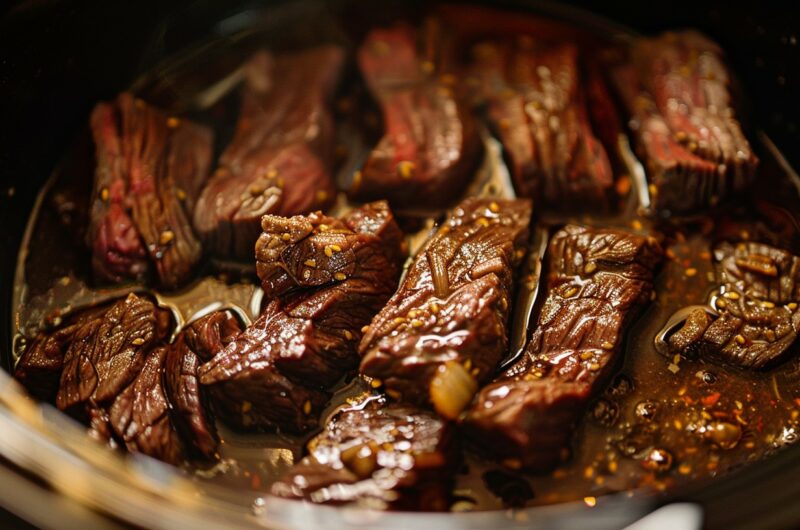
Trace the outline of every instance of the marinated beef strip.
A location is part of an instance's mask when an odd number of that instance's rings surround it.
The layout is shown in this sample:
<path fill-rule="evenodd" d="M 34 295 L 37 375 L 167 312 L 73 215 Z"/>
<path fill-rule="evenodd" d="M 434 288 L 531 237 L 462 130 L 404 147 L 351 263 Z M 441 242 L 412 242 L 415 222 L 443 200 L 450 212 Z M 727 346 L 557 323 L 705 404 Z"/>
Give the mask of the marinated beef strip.
<path fill-rule="evenodd" d="M 715 247 L 713 255 L 716 262 L 716 279 L 719 285 L 712 308 L 698 308 L 690 313 L 683 326 L 668 338 L 669 351 L 673 354 L 699 355 L 744 368 L 759 369 L 771 366 L 783 359 L 795 343 L 800 332 L 800 313 L 797 309 L 800 302 L 800 258 L 786 251 L 764 244 L 752 242 L 731 243 L 723 242 Z"/>
<path fill-rule="evenodd" d="M 486 382 L 508 351 L 507 329 L 511 291 L 515 267 L 524 255 L 532 204 L 526 200 L 497 200 L 469 198 L 461 202 L 416 257 L 399 289 L 371 323 L 359 346 L 362 355 L 361 372 L 384 385 L 389 396 L 397 400 L 423 405 L 431 405 L 445 418 L 454 419 L 473 397 L 479 383 Z"/>
<path fill-rule="evenodd" d="M 486 105 L 489 120 L 504 149 L 504 155 L 519 196 L 542 198 L 544 207 L 601 207 L 606 204 L 613 184 L 613 174 L 605 148 L 593 133 L 587 108 L 586 96 L 581 86 L 577 47 L 569 44 L 543 49 L 529 37 L 521 36 L 511 43 L 487 42 L 475 46 L 473 70 L 480 84 L 480 97 Z"/>
<path fill-rule="evenodd" d="M 108 412 L 108 421 L 114 434 L 130 452 L 145 454 L 171 464 L 178 464 L 184 460 L 183 446 L 180 438 L 170 419 L 170 404 L 166 395 L 162 377 L 168 346 L 159 346 L 150 351 L 141 370 L 135 378 L 115 399 Z"/>
<path fill-rule="evenodd" d="M 143 280 L 153 270 L 160 286 L 170 289 L 178 287 L 187 281 L 201 257 L 202 249 L 191 225 L 192 193 L 207 176 L 211 157 L 213 136 L 209 129 L 165 114 L 124 92 L 113 103 L 99 103 L 92 113 L 91 126 L 95 142 L 97 160 L 89 234 L 93 269 L 98 279 L 105 281 Z"/>
<path fill-rule="evenodd" d="M 345 504 L 354 503 L 373 508 L 385 508 L 405 510 L 440 511 L 448 509 L 453 476 L 458 460 L 458 448 L 450 425 L 435 414 L 407 404 L 387 403 L 383 397 L 371 397 L 368 401 L 351 404 L 336 414 L 321 433 L 308 444 L 309 454 L 285 474 L 272 488 L 272 494 L 282 497 L 308 500 L 315 503 Z"/>
<path fill-rule="evenodd" d="M 273 299 L 256 322 L 200 369 L 200 383 L 214 386 L 214 405 L 226 411 L 222 416 L 239 428 L 278 428 L 292 432 L 303 432 L 316 426 L 322 408 L 328 400 L 330 387 L 358 365 L 357 345 L 362 334 L 361 330 L 389 299 L 398 284 L 403 254 L 402 235 L 386 203 L 376 202 L 353 211 L 338 220 L 318 213 L 303 217 L 282 218 L 266 215 L 263 220 L 264 231 L 257 244 L 258 271 L 266 294 Z"/>
<path fill-rule="evenodd" d="M 720 48 L 696 32 L 667 33 L 654 39 L 640 39 L 632 46 L 630 63 L 615 68 L 612 74 L 617 90 L 631 117 L 631 127 L 636 137 L 638 150 L 646 165 L 651 192 L 651 201 L 655 209 L 668 212 L 687 213 L 710 206 L 749 187 L 754 178 L 758 162 L 735 117 L 730 94 L 730 78 Z"/>
<path fill-rule="evenodd" d="M 195 211 L 194 224 L 207 249 L 218 256 L 242 260 L 252 258 L 253 246 L 258 237 L 261 217 L 266 214 L 289 216 L 327 207 L 334 200 L 336 192 L 331 174 L 334 126 L 329 101 L 336 87 L 344 58 L 343 51 L 338 47 L 327 45 L 305 51 L 279 54 L 259 52 L 246 63 L 246 81 L 242 97 L 242 105 L 233 140 L 221 155 L 218 168 L 200 195 Z"/>
<path fill-rule="evenodd" d="M 68 317 L 64 323 L 59 328 L 39 332 L 20 357 L 15 367 L 14 377 L 23 384 L 32 396 L 44 401 L 54 401 L 58 389 L 66 352 L 77 331 L 88 321 L 102 316 L 107 308 L 84 310 Z"/>
<path fill-rule="evenodd" d="M 350 194 L 361 201 L 388 198 L 394 208 L 421 209 L 448 206 L 464 189 L 479 161 L 482 151 L 478 130 L 462 88 L 461 75 L 454 66 L 452 44 L 435 21 L 429 21 L 419 33 L 406 26 L 372 30 L 359 49 L 357 59 L 362 74 L 374 99 L 379 103 L 383 116 L 384 134 L 370 154 L 363 168 L 354 178 Z"/>
<path fill-rule="evenodd" d="M 608 229 L 594 229 L 571 225 L 558 232 L 549 243 L 547 262 L 548 266 L 547 297 L 540 311 L 536 328 L 522 357 L 493 382 L 482 390 L 468 411 L 464 424 L 467 433 L 480 445 L 511 467 L 524 467 L 533 471 L 544 471 L 556 465 L 568 452 L 574 424 L 580 417 L 589 399 L 603 384 L 616 362 L 626 328 L 640 308 L 651 298 L 654 271 L 662 257 L 661 247 L 654 238 Z"/>
<path fill-rule="evenodd" d="M 148 351 L 169 337 L 170 313 L 157 307 L 148 299 L 131 294 L 127 298 L 117 301 L 108 310 L 84 321 L 70 338 L 63 361 L 63 370 L 60 377 L 60 384 L 56 397 L 56 404 L 59 409 L 83 416 L 86 406 L 97 406 L 109 403 L 135 378 L 143 366 Z"/>
<path fill-rule="evenodd" d="M 233 315 L 226 311 L 219 311 L 201 318 L 190 324 L 179 333 L 174 344 L 170 346 L 165 360 L 164 381 L 165 391 L 172 408 L 171 415 L 174 425 L 184 441 L 188 452 L 198 459 L 213 460 L 217 456 L 219 440 L 208 403 L 212 400 L 205 393 L 198 380 L 198 370 L 201 363 L 210 360 L 216 352 L 222 351 L 241 330 L 239 323 Z"/>

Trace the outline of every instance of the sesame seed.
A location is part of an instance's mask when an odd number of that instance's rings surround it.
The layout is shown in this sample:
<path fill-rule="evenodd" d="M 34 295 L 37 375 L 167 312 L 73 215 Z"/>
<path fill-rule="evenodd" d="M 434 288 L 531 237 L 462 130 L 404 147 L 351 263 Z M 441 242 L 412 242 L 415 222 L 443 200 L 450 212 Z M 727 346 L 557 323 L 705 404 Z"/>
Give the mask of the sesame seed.
<path fill-rule="evenodd" d="M 182 201 L 186 199 L 187 195 L 185 191 L 184 190 L 180 188 L 176 188 L 176 195 L 178 199 Z"/>
<path fill-rule="evenodd" d="M 303 405 L 303 410 L 306 415 L 310 414 L 311 410 L 311 404 L 310 400 L 306 400 Z"/>
<path fill-rule="evenodd" d="M 371 387 L 374 388 L 378 388 L 382 386 L 382 383 L 380 379 L 374 378 L 373 378 L 370 383 Z"/>
<path fill-rule="evenodd" d="M 596 371 L 600 370 L 601 367 L 600 364 L 596 363 L 592 363 L 588 367 L 590 371 Z"/>
<path fill-rule="evenodd" d="M 596 263 L 592 261 L 586 264 L 584 270 L 586 274 L 591 274 L 596 271 L 597 267 Z"/>
<path fill-rule="evenodd" d="M 413 319 L 411 322 L 411 326 L 414 328 L 418 328 L 423 326 L 424 322 L 418 319 Z"/>
<path fill-rule="evenodd" d="M 167 127 L 172 129 L 177 128 L 180 124 L 181 122 L 179 118 L 175 117 L 169 117 L 166 122 L 167 126 Z"/>
<path fill-rule="evenodd" d="M 367 333 L 369 330 L 369 325 L 366 325 L 362 327 L 361 330 L 362 333 Z"/>
<path fill-rule="evenodd" d="M 564 291 L 563 297 L 565 298 L 569 298 L 577 294 L 578 292 L 578 288 L 576 287 L 570 287 L 565 293 Z"/>
<path fill-rule="evenodd" d="M 321 203 L 327 200 L 328 196 L 328 193 L 324 190 L 318 190 L 316 193 L 316 197 L 317 201 Z"/>
<path fill-rule="evenodd" d="M 500 208 L 497 202 L 491 202 L 489 206 L 489 210 L 494 213 L 498 213 L 500 210 Z"/>
<path fill-rule="evenodd" d="M 478 219 L 477 218 L 476 223 L 483 227 L 488 227 L 490 223 L 489 222 L 485 217 L 482 217 Z"/>
<path fill-rule="evenodd" d="M 393 319 L 394 324 L 395 323 L 398 324 L 406 322 L 406 318 L 402 317 L 397 317 Z"/>
<path fill-rule="evenodd" d="M 738 334 L 735 336 L 735 340 L 738 344 L 743 345 L 746 343 L 746 340 L 744 336 L 740 334 Z"/>
<path fill-rule="evenodd" d="M 281 239 L 284 241 L 288 241 L 292 238 L 291 237 L 289 233 L 284 233 L 281 235 Z"/>
<path fill-rule="evenodd" d="M 145 342 L 143 338 L 139 337 L 134 339 L 133 338 L 132 343 L 134 345 L 141 345 Z"/>
<path fill-rule="evenodd" d="M 100 194 L 101 200 L 106 201 L 109 199 L 110 194 L 108 188 L 103 188 L 101 189 Z"/>
<path fill-rule="evenodd" d="M 695 268 L 690 267 L 685 270 L 685 275 L 688 277 L 692 277 L 696 275 L 697 273 L 697 269 Z"/>
<path fill-rule="evenodd" d="M 464 367 L 468 372 L 472 367 L 472 363 L 471 359 L 467 359 L 464 363 Z"/>
<path fill-rule="evenodd" d="M 732 300 L 736 300 L 740 298 L 740 295 L 735 292 L 732 291 L 724 293 L 724 297 Z"/>
<path fill-rule="evenodd" d="M 786 307 L 791 311 L 793 311 L 797 309 L 798 305 L 797 303 L 791 302 L 792 303 L 788 303 Z"/>
<path fill-rule="evenodd" d="M 305 265 L 308 267 L 315 268 L 316 266 L 316 260 L 314 259 L 308 259 L 304 261 L 304 265 Z"/>
<path fill-rule="evenodd" d="M 769 301 L 762 301 L 760 305 L 761 305 L 762 308 L 765 308 L 770 309 L 775 308 L 775 304 L 773 302 Z"/>
<path fill-rule="evenodd" d="M 353 333 L 348 330 L 344 330 L 344 335 L 347 340 L 352 340 L 353 338 Z"/>
<path fill-rule="evenodd" d="M 333 252 L 330 246 L 325 246 L 324 248 L 324 252 L 327 257 L 332 257 L 333 253 Z"/>
<path fill-rule="evenodd" d="M 440 308 L 438 304 L 434 302 L 431 302 L 429 306 L 431 313 L 435 314 L 439 312 Z"/>
<path fill-rule="evenodd" d="M 410 161 L 402 161 L 397 164 L 397 170 L 399 175 L 404 179 L 410 179 L 412 176 L 415 168 L 415 164 Z"/>
<path fill-rule="evenodd" d="M 346 275 L 344 273 L 338 272 L 334 274 L 334 276 L 335 280 L 339 281 L 343 281 L 346 279 Z"/>
<path fill-rule="evenodd" d="M 613 349 L 614 345 L 612 342 L 606 341 L 601 345 L 602 348 L 606 350 L 610 350 Z"/>
<path fill-rule="evenodd" d="M 159 244 L 162 245 L 166 245 L 168 244 L 174 239 L 175 235 L 171 230 L 166 230 L 160 234 L 159 240 Z"/>

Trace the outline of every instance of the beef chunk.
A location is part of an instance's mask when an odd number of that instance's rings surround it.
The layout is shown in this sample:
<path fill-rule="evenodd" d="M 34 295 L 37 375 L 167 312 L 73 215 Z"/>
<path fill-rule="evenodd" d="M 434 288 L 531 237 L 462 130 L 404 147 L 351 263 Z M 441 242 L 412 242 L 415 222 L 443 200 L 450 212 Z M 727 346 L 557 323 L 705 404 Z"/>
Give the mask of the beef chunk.
<path fill-rule="evenodd" d="M 167 355 L 168 347 L 160 346 L 153 349 L 146 358 L 141 370 L 132 382 L 117 396 L 109 410 L 108 421 L 115 435 L 129 451 L 141 453 L 172 464 L 179 464 L 183 459 L 182 444 L 177 432 L 171 424 L 169 411 L 170 405 L 166 396 L 162 380 L 163 367 Z"/>
<path fill-rule="evenodd" d="M 686 213 L 716 204 L 720 200 L 747 188 L 753 180 L 758 161 L 742 131 L 733 111 L 730 92 L 730 77 L 718 46 L 695 32 L 667 33 L 657 38 L 641 38 L 632 46 L 630 62 L 615 69 L 613 77 L 619 93 L 631 116 L 631 127 L 636 137 L 638 151 L 645 162 L 651 187 L 651 202 L 656 209 L 666 212 Z"/>
<path fill-rule="evenodd" d="M 212 133 L 206 128 L 172 117 L 124 92 L 112 103 L 101 103 L 96 106 L 91 116 L 91 126 L 96 146 L 97 165 L 89 234 L 93 269 L 98 279 L 105 281 L 143 280 L 152 269 L 160 285 L 166 288 L 175 288 L 186 282 L 200 258 L 202 250 L 190 224 L 191 207 L 198 184 L 207 177 L 212 148 Z"/>
<path fill-rule="evenodd" d="M 309 215 L 287 218 L 268 215 L 262 219 L 263 232 L 256 245 L 257 271 L 267 298 L 273 298 L 300 289 L 320 287 L 348 279 L 372 282 L 377 286 L 388 285 L 384 278 L 387 274 L 395 278 L 398 271 L 403 235 L 394 220 L 387 203 L 382 201 L 363 206 L 341 219 L 327 217 L 318 212 Z"/>
<path fill-rule="evenodd" d="M 257 246 L 258 271 L 267 295 L 279 297 L 268 305 L 258 320 L 209 362 L 200 368 L 200 383 L 214 386 L 215 405 L 225 411 L 224 418 L 239 428 L 279 428 L 293 432 L 302 432 L 316 426 L 321 409 L 328 400 L 330 387 L 358 365 L 356 349 L 363 327 L 392 295 L 398 280 L 403 252 L 401 233 L 385 203 L 375 203 L 360 208 L 339 219 L 328 218 L 319 213 L 305 217 L 281 218 L 264 216 L 264 231 Z"/>
<path fill-rule="evenodd" d="M 586 97 L 580 85 L 577 48 L 573 45 L 561 45 L 547 50 L 537 46 L 530 37 L 523 36 L 510 43 L 486 42 L 475 47 L 473 68 L 481 86 L 481 97 L 486 103 L 490 122 L 504 149 L 504 155 L 519 195 L 541 198 L 545 207 L 601 206 L 607 203 L 608 195 L 613 184 L 613 173 L 605 150 L 592 131 L 587 110 Z"/>
<path fill-rule="evenodd" d="M 361 372 L 383 383 L 388 394 L 394 398 L 422 405 L 431 404 L 446 418 L 455 418 L 472 397 L 479 382 L 486 382 L 507 352 L 507 325 L 514 267 L 523 256 L 531 212 L 531 203 L 525 200 L 501 201 L 470 198 L 460 203 L 416 257 L 397 293 L 373 320 L 359 347 L 362 357 Z"/>
<path fill-rule="evenodd" d="M 371 397 L 368 402 L 354 403 L 338 413 L 326 426 L 323 432 L 308 444 L 310 455 L 298 463 L 272 487 L 272 493 L 281 497 L 304 499 L 317 503 L 345 504 L 358 503 L 374 508 L 439 511 L 448 509 L 451 485 L 458 454 L 450 425 L 433 414 L 410 405 L 386 403 L 383 398 Z"/>
<path fill-rule="evenodd" d="M 334 200 L 335 190 L 331 176 L 333 131 L 333 123 L 329 100 L 336 86 L 344 57 L 342 50 L 334 46 L 322 46 L 307 51 L 277 54 L 261 52 L 252 57 L 245 66 L 246 77 L 241 110 L 234 137 L 220 157 L 219 167 L 202 192 L 195 209 L 194 224 L 209 251 L 221 257 L 240 259 L 252 258 L 254 245 L 259 234 L 260 218 L 266 214 L 288 216 L 326 207 Z"/>
<path fill-rule="evenodd" d="M 578 420 L 590 397 L 605 381 L 616 361 L 626 328 L 639 308 L 649 300 L 653 285 L 653 273 L 662 256 L 661 248 L 655 239 L 614 230 L 567 226 L 554 236 L 548 248 L 548 264 L 547 296 L 540 311 L 536 328 L 521 358 L 480 392 L 467 414 L 465 427 L 470 436 L 494 456 L 504 459 L 510 466 L 542 471 L 554 466 L 568 449 L 574 423 Z"/>
<path fill-rule="evenodd" d="M 361 172 L 357 173 L 349 193 L 361 201 L 388 198 L 394 207 L 407 209 L 444 206 L 458 196 L 468 181 L 480 158 L 481 144 L 476 125 L 462 89 L 461 75 L 453 66 L 452 45 L 435 22 L 431 21 L 418 34 L 406 26 L 372 30 L 358 51 L 358 64 L 371 93 L 380 106 L 383 116 L 384 134 L 370 154 Z"/>
<path fill-rule="evenodd" d="M 168 337 L 169 327 L 169 313 L 157 308 L 147 299 L 131 294 L 128 297 L 115 303 L 106 311 L 82 323 L 71 337 L 64 357 L 59 389 L 56 396 L 56 404 L 59 409 L 82 414 L 82 407 L 90 403 L 103 404 L 115 398 L 138 374 L 145 360 L 147 352 L 156 344 Z"/>
<path fill-rule="evenodd" d="M 241 330 L 238 321 L 228 312 L 219 310 L 192 323 L 182 330 L 168 351 L 165 362 L 165 391 L 172 408 L 173 423 L 192 454 L 199 458 L 211 460 L 216 457 L 219 441 L 214 423 L 207 405 L 208 398 L 204 395 L 198 379 L 198 370 L 201 363 L 210 360 L 214 354 L 224 349 Z"/>
<path fill-rule="evenodd" d="M 800 298 L 800 258 L 786 251 L 764 244 L 750 242 L 734 244 L 723 242 L 713 250 L 716 263 L 716 279 L 719 285 L 713 308 L 692 311 L 680 329 L 668 338 L 669 352 L 690 355 L 697 354 L 744 368 L 760 369 L 774 364 L 785 357 L 800 332 L 800 313 L 797 309 Z"/>
<path fill-rule="evenodd" d="M 20 381 L 33 396 L 44 401 L 54 401 L 58 389 L 65 355 L 70 343 L 77 332 L 87 321 L 100 317 L 109 308 L 86 309 L 69 317 L 65 323 L 58 329 L 40 332 L 25 350 L 16 365 L 14 375 L 16 379 Z"/>

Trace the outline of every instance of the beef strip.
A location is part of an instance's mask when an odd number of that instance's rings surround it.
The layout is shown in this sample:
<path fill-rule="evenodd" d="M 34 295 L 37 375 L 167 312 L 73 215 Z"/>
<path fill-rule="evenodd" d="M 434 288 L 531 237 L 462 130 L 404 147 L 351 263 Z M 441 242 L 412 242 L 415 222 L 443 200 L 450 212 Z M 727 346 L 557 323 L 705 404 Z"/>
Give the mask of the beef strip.
<path fill-rule="evenodd" d="M 388 198 L 393 207 L 407 209 L 442 207 L 453 201 L 466 185 L 479 161 L 482 149 L 477 127 L 466 100 L 460 73 L 454 68 L 452 44 L 435 21 L 429 21 L 418 34 L 406 26 L 372 30 L 358 50 L 358 64 L 371 93 L 380 106 L 383 116 L 384 134 L 370 154 L 362 169 L 354 178 L 350 194 L 361 201 Z"/>
<path fill-rule="evenodd" d="M 214 354 L 224 349 L 242 329 L 233 315 L 226 311 L 218 311 L 193 322 L 181 331 L 166 355 L 164 381 L 165 391 L 172 408 L 172 420 L 190 452 L 196 457 L 207 460 L 212 460 L 216 457 L 219 444 L 219 440 L 210 410 L 207 405 L 208 400 L 204 393 L 198 380 L 198 370 L 201 363 L 210 360 Z"/>
<path fill-rule="evenodd" d="M 58 390 L 65 354 L 76 333 L 88 321 L 101 317 L 108 308 L 97 308 L 84 310 L 68 317 L 59 329 L 43 331 L 36 336 L 20 357 L 15 368 L 14 377 L 21 382 L 34 397 L 44 401 L 53 401 Z"/>
<path fill-rule="evenodd" d="M 95 176 L 89 235 L 93 269 L 97 278 L 104 281 L 144 280 L 149 271 L 154 270 L 159 284 L 166 288 L 176 288 L 188 280 L 201 256 L 202 250 L 190 224 L 191 194 L 207 176 L 212 148 L 212 132 L 207 128 L 172 117 L 124 92 L 112 103 L 101 103 L 96 106 L 91 116 L 91 125 L 96 147 L 97 167 Z"/>
<path fill-rule="evenodd" d="M 72 412 L 79 416 L 84 415 L 84 407 L 91 404 L 102 404 L 110 402 L 134 379 L 141 369 L 148 351 L 155 345 L 168 337 L 170 324 L 170 313 L 156 307 L 152 302 L 144 298 L 131 294 L 126 298 L 115 303 L 110 308 L 81 324 L 71 337 L 64 357 L 59 389 L 56 396 L 56 404 L 59 409 Z"/>
<path fill-rule="evenodd" d="M 468 412 L 464 425 L 469 436 L 495 457 L 502 459 L 511 467 L 523 467 L 535 471 L 544 471 L 557 464 L 568 450 L 574 424 L 580 417 L 591 395 L 601 387 L 614 367 L 627 326 L 638 311 L 651 297 L 654 270 L 662 258 L 661 248 L 655 239 L 609 229 L 594 229 L 571 225 L 558 232 L 550 242 L 547 260 L 549 270 L 546 299 L 540 311 L 536 328 L 522 356 L 492 383 L 482 390 Z"/>
<path fill-rule="evenodd" d="M 475 46 L 473 70 L 480 84 L 480 96 L 487 106 L 488 116 L 493 129 L 503 145 L 504 155 L 519 196 L 541 197 L 544 207 L 601 207 L 606 204 L 613 182 L 613 174 L 605 149 L 592 132 L 587 109 L 586 97 L 580 84 L 577 48 L 571 43 L 541 50 L 530 37 L 520 36 L 511 43 L 487 42 Z"/>
<path fill-rule="evenodd" d="M 367 402 L 352 403 L 334 416 L 322 433 L 308 444 L 310 454 L 298 463 L 273 485 L 272 493 L 280 497 L 304 499 L 317 503 L 345 504 L 358 503 L 369 507 L 429 511 L 447 510 L 458 453 L 451 426 L 434 414 L 406 404 L 386 403 L 384 398 L 373 397 Z"/>
<path fill-rule="evenodd" d="M 800 313 L 797 309 L 800 302 L 800 258 L 786 251 L 762 243 L 746 242 L 735 244 L 724 242 L 715 247 L 716 279 L 720 286 L 714 303 L 716 315 L 712 315 L 710 311 L 699 308 L 691 313 L 681 328 L 668 338 L 669 352 L 690 355 L 697 354 L 744 368 L 759 369 L 773 365 L 785 357 L 800 332 Z"/>
<path fill-rule="evenodd" d="M 150 351 L 140 371 L 133 381 L 118 395 L 109 409 L 108 421 L 114 434 L 130 452 L 142 453 L 171 464 L 179 464 L 183 459 L 183 447 L 180 439 L 170 420 L 170 405 L 165 392 L 162 378 L 163 368 L 169 346 L 159 346 Z"/>
<path fill-rule="evenodd" d="M 257 245 L 258 270 L 266 293 L 273 299 L 258 319 L 212 360 L 200 368 L 200 383 L 215 386 L 214 404 L 225 411 L 224 418 L 238 428 L 279 428 L 293 432 L 302 432 L 316 426 L 321 409 L 328 400 L 330 387 L 358 365 L 356 348 L 364 326 L 391 296 L 397 284 L 403 255 L 401 234 L 385 201 L 358 208 L 340 219 L 328 218 L 317 212 L 306 217 L 280 218 L 266 215 L 263 220 L 264 232 Z"/>
<path fill-rule="evenodd" d="M 307 212 L 330 205 L 335 197 L 335 188 L 331 176 L 333 132 L 333 121 L 329 101 L 336 86 L 344 58 L 343 50 L 335 46 L 326 45 L 300 52 L 276 54 L 261 52 L 252 57 L 245 66 L 246 81 L 242 97 L 242 106 L 234 137 L 220 157 L 219 167 L 202 192 L 195 208 L 194 224 L 207 249 L 218 256 L 242 260 L 252 258 L 254 244 L 259 234 L 260 218 L 266 214 L 287 216 Z"/>
<path fill-rule="evenodd" d="M 507 352 L 507 325 L 514 267 L 524 255 L 531 212 L 530 202 L 526 200 L 495 201 L 488 199 L 469 198 L 460 203 L 416 257 L 398 291 L 373 320 L 359 347 L 362 357 L 361 372 L 384 384 L 387 392 L 393 398 L 422 405 L 433 405 L 439 413 L 448 418 L 455 418 L 472 397 L 479 382 L 486 382 Z"/>
<path fill-rule="evenodd" d="M 615 67 L 612 76 L 620 96 L 631 116 L 631 127 L 636 137 L 638 150 L 645 163 L 651 187 L 651 201 L 655 209 L 667 212 L 686 213 L 716 204 L 720 200 L 746 189 L 753 181 L 758 162 L 735 117 L 729 90 L 730 78 L 718 47 L 696 32 L 670 33 L 651 39 L 640 39 L 633 45 L 630 63 Z"/>

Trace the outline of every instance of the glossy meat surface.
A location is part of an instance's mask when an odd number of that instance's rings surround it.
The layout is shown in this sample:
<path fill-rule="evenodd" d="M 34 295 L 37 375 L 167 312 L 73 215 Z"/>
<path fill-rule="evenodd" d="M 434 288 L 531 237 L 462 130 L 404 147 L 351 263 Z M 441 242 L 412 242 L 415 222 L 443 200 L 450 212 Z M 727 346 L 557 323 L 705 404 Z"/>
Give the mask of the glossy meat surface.
<path fill-rule="evenodd" d="M 482 150 L 476 124 L 463 91 L 463 76 L 454 66 L 452 44 L 438 22 L 430 20 L 417 32 L 406 26 L 371 30 L 357 52 L 359 67 L 373 97 L 380 105 L 384 124 L 383 136 L 371 152 L 363 168 L 354 178 L 349 194 L 360 200 L 388 199 L 394 207 L 403 209 L 436 208 L 450 205 L 465 187 L 478 163 Z"/>
<path fill-rule="evenodd" d="M 266 214 L 289 216 L 327 207 L 335 197 L 335 189 L 331 174 L 333 139 L 333 123 L 329 103 L 337 84 L 344 57 L 341 48 L 328 45 L 299 52 L 276 54 L 261 52 L 253 56 L 245 66 L 246 80 L 242 96 L 242 105 L 234 137 L 220 157 L 219 166 L 198 199 L 194 217 L 194 225 L 210 252 L 223 258 L 252 259 L 254 243 L 258 237 L 261 217 Z"/>
<path fill-rule="evenodd" d="M 473 71 L 480 84 L 479 97 L 486 105 L 489 120 L 494 131 L 503 145 L 504 154 L 518 195 L 541 198 L 543 207 L 562 207 L 601 208 L 606 204 L 613 182 L 613 175 L 605 149 L 593 132 L 589 119 L 585 92 L 580 73 L 577 46 L 568 44 L 543 49 L 530 36 L 519 36 L 511 42 L 487 42 L 477 45 L 473 51 Z"/>
<path fill-rule="evenodd" d="M 398 291 L 373 320 L 359 347 L 362 356 L 361 371 L 384 385 L 388 394 L 395 399 L 423 405 L 432 405 L 444 416 L 454 418 L 469 400 L 479 382 L 486 382 L 507 352 L 507 324 L 514 269 L 524 255 L 531 212 L 531 203 L 525 200 L 499 201 L 469 198 L 460 203 L 416 257 Z"/>
<path fill-rule="evenodd" d="M 304 499 L 317 503 L 343 504 L 354 503 L 367 507 L 432 511 L 439 511 L 448 509 L 453 474 L 458 457 L 456 441 L 453 436 L 452 427 L 434 414 L 410 405 L 385 402 L 385 397 L 371 397 L 356 403 L 352 403 L 334 416 L 321 433 L 308 444 L 310 454 L 297 464 L 272 487 L 272 493 L 282 497 Z"/>
<path fill-rule="evenodd" d="M 402 235 L 386 203 L 372 203 L 350 212 L 339 220 L 317 213 L 304 217 L 283 218 L 264 216 L 264 231 L 257 246 L 258 269 L 266 294 L 273 299 L 258 319 L 212 360 L 200 368 L 201 383 L 214 386 L 214 403 L 226 410 L 225 419 L 240 428 L 279 428 L 292 432 L 302 432 L 316 426 L 321 409 L 328 400 L 330 387 L 358 365 L 356 349 L 363 328 L 394 292 L 401 271 Z"/>
<path fill-rule="evenodd" d="M 690 355 L 697 354 L 744 368 L 760 369 L 770 366 L 783 359 L 795 342 L 800 331 L 800 314 L 797 310 L 800 299 L 800 258 L 786 251 L 764 244 L 752 242 L 733 244 L 725 242 L 714 248 L 716 279 L 719 284 L 718 296 L 714 302 L 714 310 L 699 308 L 691 312 L 683 326 L 668 339 L 670 352 Z"/>
<path fill-rule="evenodd" d="M 138 374 L 151 347 L 168 337 L 169 315 L 146 299 L 130 293 L 128 297 L 115 303 L 106 311 L 80 325 L 73 335 L 65 354 L 56 404 L 60 410 L 73 410 L 89 403 L 102 404 L 114 399 Z"/>
<path fill-rule="evenodd" d="M 534 333 L 521 358 L 511 366 L 494 382 L 482 390 L 468 412 L 465 424 L 468 433 L 495 458 L 502 459 L 511 467 L 542 471 L 553 467 L 568 453 L 574 425 L 591 397 L 604 383 L 614 367 L 627 326 L 641 307 L 650 300 L 654 271 L 662 257 L 661 247 L 655 239 L 620 231 L 568 225 L 553 237 L 548 248 L 548 265 L 547 296 L 539 314 Z"/>
<path fill-rule="evenodd" d="M 94 183 L 89 240 L 92 251 L 92 264 L 95 275 L 101 281 L 143 280 L 152 272 L 160 286 L 172 290 L 188 280 L 201 256 L 202 249 L 191 225 L 191 207 L 197 187 L 208 176 L 213 137 L 210 129 L 172 117 L 124 92 L 113 103 L 99 103 L 92 113 L 91 126 L 96 148 L 97 163 Z"/>
<path fill-rule="evenodd" d="M 181 441 L 170 420 L 170 404 L 165 393 L 162 376 L 164 364 L 167 354 L 168 346 L 161 346 L 153 349 L 148 355 L 140 371 L 133 381 L 118 395 L 109 409 L 108 420 L 115 435 L 130 452 L 141 453 L 172 464 L 179 464 L 183 459 L 183 450 Z"/>
<path fill-rule="evenodd" d="M 638 149 L 645 163 L 651 188 L 651 200 L 655 208 L 666 212 L 687 213 L 703 207 L 714 206 L 720 201 L 749 187 L 754 178 L 758 162 L 735 116 L 730 93 L 730 77 L 718 46 L 695 32 L 677 33 L 667 33 L 657 38 L 637 40 L 632 49 L 630 63 L 617 67 L 612 74 L 617 90 L 631 117 L 631 126 L 636 137 Z"/>
<path fill-rule="evenodd" d="M 185 442 L 188 450 L 195 456 L 209 461 L 217 456 L 219 441 L 211 412 L 207 405 L 209 400 L 198 380 L 198 370 L 201 363 L 210 360 L 214 354 L 224 349 L 241 330 L 239 323 L 229 312 L 219 310 L 192 323 L 181 331 L 175 341 L 169 348 L 165 361 L 164 376 L 165 391 L 171 405 L 173 423 Z"/>

